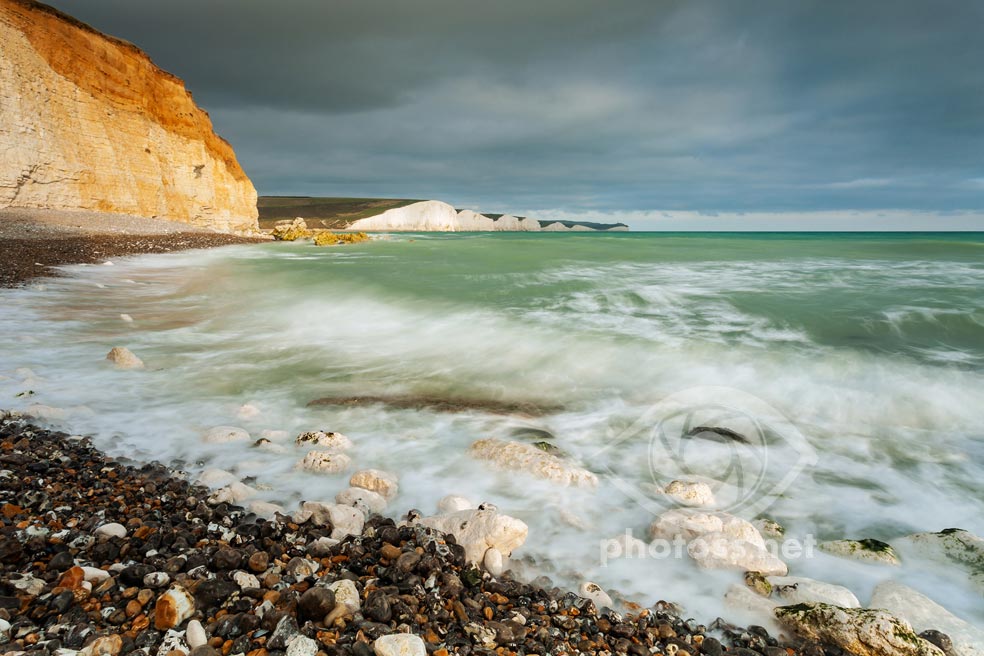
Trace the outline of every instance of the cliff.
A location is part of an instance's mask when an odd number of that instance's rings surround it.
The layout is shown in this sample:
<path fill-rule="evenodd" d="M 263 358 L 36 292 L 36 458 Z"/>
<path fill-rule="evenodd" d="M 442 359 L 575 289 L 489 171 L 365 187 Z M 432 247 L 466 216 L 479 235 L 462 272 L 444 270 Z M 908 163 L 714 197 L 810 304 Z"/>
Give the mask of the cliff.
<path fill-rule="evenodd" d="M 222 231 L 253 231 L 257 229 L 256 191 L 238 163 L 230 145 L 214 133 L 209 114 L 197 107 L 181 80 L 158 68 L 138 47 L 106 35 L 54 9 L 31 0 L 0 0 L 0 171 L 0 206 L 112 212 L 173 220 Z"/>
<path fill-rule="evenodd" d="M 468 231 L 521 231 L 526 232 L 549 231 L 553 232 L 627 230 L 624 224 L 592 224 L 573 222 L 554 222 L 542 227 L 540 221 L 532 218 L 520 218 L 510 215 L 493 215 L 496 219 L 470 210 L 458 211 L 450 205 L 441 201 L 429 200 L 389 209 L 378 215 L 360 219 L 349 224 L 346 229 L 362 231 L 412 231 L 416 232 L 433 231 L 449 232 Z"/>

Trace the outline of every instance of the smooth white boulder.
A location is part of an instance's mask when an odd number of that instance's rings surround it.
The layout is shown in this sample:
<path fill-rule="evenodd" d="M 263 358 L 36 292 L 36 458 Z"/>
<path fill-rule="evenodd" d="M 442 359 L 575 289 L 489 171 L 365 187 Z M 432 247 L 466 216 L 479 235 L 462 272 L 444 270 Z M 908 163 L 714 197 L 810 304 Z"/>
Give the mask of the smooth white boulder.
<path fill-rule="evenodd" d="M 206 644 L 208 639 L 204 628 L 200 621 L 196 620 L 192 620 L 188 622 L 185 633 L 185 640 L 189 647 L 193 649 Z"/>
<path fill-rule="evenodd" d="M 261 437 L 253 443 L 253 448 L 270 453 L 279 454 L 286 454 L 290 452 L 285 445 Z"/>
<path fill-rule="evenodd" d="M 984 656 L 984 631 L 951 613 L 945 608 L 920 592 L 894 581 L 884 581 L 875 588 L 869 606 L 873 608 L 884 609 L 910 623 L 915 631 L 938 630 L 948 635 L 952 642 L 953 656 Z"/>
<path fill-rule="evenodd" d="M 758 530 L 748 521 L 725 512 L 704 511 L 695 509 L 674 509 L 662 513 L 651 525 L 649 531 L 651 539 L 673 540 L 678 537 L 688 542 L 698 537 L 713 533 L 720 533 L 732 539 L 745 541 L 762 548 L 766 547 L 765 542 Z"/>
<path fill-rule="evenodd" d="M 767 580 L 773 586 L 772 595 L 782 600 L 784 605 L 792 605 L 802 603 L 824 603 L 847 608 L 860 608 L 861 604 L 857 598 L 848 588 L 803 577 L 777 576 L 768 576 Z"/>
<path fill-rule="evenodd" d="M 386 499 L 382 495 L 367 489 L 355 487 L 350 487 L 343 490 L 336 495 L 335 500 L 337 504 L 351 506 L 357 508 L 366 515 L 377 514 L 381 514 L 385 509 L 387 505 Z"/>
<path fill-rule="evenodd" d="M 779 621 L 805 638 L 833 644 L 857 656 L 944 656 L 944 652 L 934 645 L 919 637 L 908 622 L 883 610 L 875 609 L 851 609 L 825 604 L 799 604 L 799 605 L 777 607 L 774 612 Z"/>
<path fill-rule="evenodd" d="M 495 548 L 490 548 L 485 553 L 482 564 L 489 573 L 496 577 L 500 576 L 505 570 L 505 564 L 506 560 L 500 551 Z"/>
<path fill-rule="evenodd" d="M 574 486 L 597 487 L 598 479 L 595 474 L 566 460 L 541 450 L 531 444 L 490 438 L 476 441 L 471 445 L 469 452 L 471 456 L 489 462 L 502 469 L 513 471 L 523 471 L 561 485 Z"/>
<path fill-rule="evenodd" d="M 348 469 L 351 463 L 351 458 L 343 453 L 338 453 L 331 451 L 325 451 L 315 450 L 307 453 L 302 460 L 298 463 L 297 467 L 305 471 L 327 474 L 335 474 L 340 473 Z"/>
<path fill-rule="evenodd" d="M 688 554 L 700 567 L 708 569 L 734 569 L 760 572 L 765 575 L 784 575 L 789 571 L 784 562 L 760 545 L 719 532 L 705 534 L 694 539 L 687 546 Z"/>
<path fill-rule="evenodd" d="M 777 608 L 777 603 L 752 591 L 748 587 L 736 584 L 729 588 L 724 597 L 725 605 L 732 610 L 754 618 L 759 621 L 774 621 L 773 611 Z"/>
<path fill-rule="evenodd" d="M 495 548 L 506 557 L 523 544 L 528 534 L 528 526 L 520 520 L 500 513 L 494 509 L 487 508 L 476 510 L 466 510 L 420 519 L 420 524 L 454 536 L 458 544 L 464 548 L 466 560 L 474 564 L 482 564 L 486 551 L 491 548 Z"/>
<path fill-rule="evenodd" d="M 249 510 L 255 514 L 266 519 L 270 519 L 276 516 L 277 513 L 287 515 L 285 508 L 281 505 L 269 502 L 254 500 L 248 506 Z"/>
<path fill-rule="evenodd" d="M 242 428 L 229 426 L 216 426 L 205 432 L 203 436 L 203 442 L 215 444 L 246 441 L 250 439 L 249 433 Z"/>
<path fill-rule="evenodd" d="M 23 414 L 31 418 L 44 421 L 55 421 L 64 419 L 68 414 L 64 409 L 42 404 L 32 404 L 23 410 Z"/>
<path fill-rule="evenodd" d="M 350 486 L 363 488 L 377 493 L 384 497 L 387 501 L 392 501 L 398 493 L 398 480 L 397 476 L 391 473 L 375 469 L 368 469 L 355 472 L 350 478 L 349 483 Z"/>
<path fill-rule="evenodd" d="M 117 368 L 124 369 L 137 369 L 145 367 L 143 361 L 125 347 L 113 347 L 106 356 L 106 360 L 112 362 Z"/>
<path fill-rule="evenodd" d="M 295 438 L 295 442 L 298 446 L 309 447 L 319 447 L 327 451 L 344 451 L 352 448 L 353 444 L 350 438 L 341 433 L 329 431 L 308 431 L 300 434 Z"/>
<path fill-rule="evenodd" d="M 946 529 L 938 532 L 929 532 L 913 534 L 893 541 L 893 545 L 904 555 L 909 554 L 938 562 L 945 565 L 957 566 L 969 575 L 969 580 L 978 588 L 984 592 L 984 539 L 968 531 L 961 529 Z"/>
<path fill-rule="evenodd" d="M 846 540 L 825 541 L 819 544 L 818 549 L 835 556 L 870 563 L 884 565 L 899 566 L 901 562 L 891 545 L 875 540 Z"/>
<path fill-rule="evenodd" d="M 373 649 L 376 656 L 427 656 L 425 644 L 421 638 L 412 634 L 398 633 L 378 637 L 373 643 Z"/>
<path fill-rule="evenodd" d="M 464 497 L 455 495 L 448 495 L 439 500 L 437 508 L 439 514 L 444 514 L 466 510 L 475 508 L 475 505 L 468 499 Z"/>
<path fill-rule="evenodd" d="M 290 435 L 287 430 L 281 430 L 265 429 L 260 432 L 260 438 L 269 440 L 275 442 L 282 442 L 287 440 Z"/>

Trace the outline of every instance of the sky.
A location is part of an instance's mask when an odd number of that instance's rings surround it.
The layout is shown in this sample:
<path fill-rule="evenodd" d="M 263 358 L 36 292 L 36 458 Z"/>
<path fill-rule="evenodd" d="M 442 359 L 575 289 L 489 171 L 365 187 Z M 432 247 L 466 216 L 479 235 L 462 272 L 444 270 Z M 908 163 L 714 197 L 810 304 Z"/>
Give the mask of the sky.
<path fill-rule="evenodd" d="M 159 66 L 181 77 L 230 143 L 260 194 L 441 199 L 461 208 L 563 219 L 624 220 L 635 228 L 984 229 L 984 2 L 975 0 L 477 0 L 56 0 L 50 3 L 103 31 L 141 46 Z"/>

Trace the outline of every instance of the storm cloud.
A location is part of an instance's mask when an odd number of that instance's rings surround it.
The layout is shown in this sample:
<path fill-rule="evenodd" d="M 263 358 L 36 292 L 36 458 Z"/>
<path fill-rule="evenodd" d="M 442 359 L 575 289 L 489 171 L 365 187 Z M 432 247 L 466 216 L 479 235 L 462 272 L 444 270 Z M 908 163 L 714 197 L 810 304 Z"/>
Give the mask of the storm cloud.
<path fill-rule="evenodd" d="M 138 44 L 162 67 L 182 77 L 236 151 L 260 193 L 435 198 L 488 211 L 612 214 L 657 210 L 697 212 L 805 212 L 894 208 L 941 213 L 984 208 L 984 4 L 973 0 L 886 0 L 867 2 L 761 0 L 610 1 L 564 0 L 364 0 L 210 1 L 60 0 L 52 4 L 106 32 Z"/>

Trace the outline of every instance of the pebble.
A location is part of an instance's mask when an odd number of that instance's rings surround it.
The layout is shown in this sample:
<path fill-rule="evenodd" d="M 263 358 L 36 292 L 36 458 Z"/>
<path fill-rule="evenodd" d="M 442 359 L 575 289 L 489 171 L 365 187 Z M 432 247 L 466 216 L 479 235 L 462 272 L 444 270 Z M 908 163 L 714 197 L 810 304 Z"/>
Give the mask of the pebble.
<path fill-rule="evenodd" d="M 314 586 L 303 593 L 298 601 L 298 615 L 302 621 L 308 619 L 319 622 L 323 620 L 335 607 L 336 603 L 334 592 L 326 587 Z"/>
<path fill-rule="evenodd" d="M 318 643 L 312 639 L 302 635 L 297 635 L 289 644 L 286 651 L 286 656 L 315 656 L 318 652 Z"/>
<path fill-rule="evenodd" d="M 376 639 L 373 644 L 373 650 L 377 656 L 426 656 L 426 647 L 424 642 L 420 637 L 410 634 L 391 634 Z"/>
<path fill-rule="evenodd" d="M 103 524 L 103 525 L 96 529 L 94 533 L 98 537 L 103 539 L 116 538 L 124 538 L 127 534 L 126 528 L 121 524 L 114 522 Z"/>

